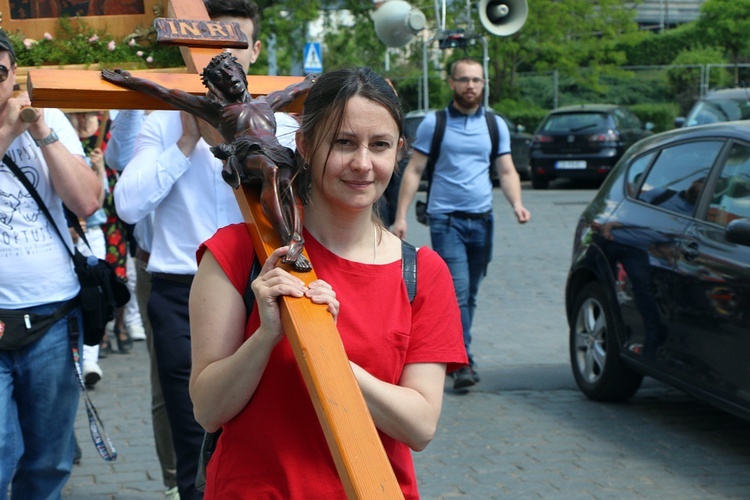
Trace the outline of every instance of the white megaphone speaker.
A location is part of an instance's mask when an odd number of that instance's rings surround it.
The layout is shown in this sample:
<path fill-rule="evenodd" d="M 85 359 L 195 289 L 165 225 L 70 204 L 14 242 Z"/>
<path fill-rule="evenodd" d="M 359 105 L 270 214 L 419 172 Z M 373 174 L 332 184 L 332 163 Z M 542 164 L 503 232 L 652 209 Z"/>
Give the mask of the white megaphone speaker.
<path fill-rule="evenodd" d="M 481 0 L 479 6 L 479 14 L 482 25 L 491 33 L 498 36 L 508 36 L 513 34 L 519 30 L 525 23 L 528 15 L 528 6 L 526 0 Z"/>
<path fill-rule="evenodd" d="M 405 45 L 411 41 L 416 35 L 426 27 L 426 19 L 423 13 L 419 10 L 411 7 L 406 1 L 400 0 L 391 0 L 383 3 L 373 14 L 373 18 L 376 34 L 381 41 L 388 47 L 400 47 Z"/>

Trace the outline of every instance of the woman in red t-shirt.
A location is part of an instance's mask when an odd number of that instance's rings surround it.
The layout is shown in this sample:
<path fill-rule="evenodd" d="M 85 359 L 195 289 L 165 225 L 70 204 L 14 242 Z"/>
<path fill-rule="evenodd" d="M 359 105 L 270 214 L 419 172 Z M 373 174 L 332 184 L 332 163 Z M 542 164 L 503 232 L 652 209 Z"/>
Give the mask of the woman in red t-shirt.
<path fill-rule="evenodd" d="M 373 209 L 386 188 L 404 144 L 400 103 L 390 84 L 367 68 L 337 70 L 320 77 L 307 97 L 297 140 L 300 192 L 308 195 L 304 215 L 304 244 L 319 279 L 308 286 L 278 266 L 289 247 L 279 248 L 267 259 L 252 287 L 257 301 L 248 321 L 242 297 L 254 257 L 252 243 L 243 223 L 221 229 L 198 250 L 199 266 L 191 292 L 190 308 L 193 361 L 190 389 L 196 418 L 207 431 L 223 430 L 208 470 L 205 498 L 346 498 L 315 411 L 282 326 L 277 299 L 283 295 L 308 298 L 327 306 L 335 321 L 356 378 L 406 499 L 419 497 L 410 450 L 422 451 L 434 435 L 441 410 L 445 373 L 467 363 L 458 308 L 449 270 L 440 257 L 428 247 L 417 251 L 418 291 L 411 304 L 401 271 L 401 240 L 384 228 Z"/>

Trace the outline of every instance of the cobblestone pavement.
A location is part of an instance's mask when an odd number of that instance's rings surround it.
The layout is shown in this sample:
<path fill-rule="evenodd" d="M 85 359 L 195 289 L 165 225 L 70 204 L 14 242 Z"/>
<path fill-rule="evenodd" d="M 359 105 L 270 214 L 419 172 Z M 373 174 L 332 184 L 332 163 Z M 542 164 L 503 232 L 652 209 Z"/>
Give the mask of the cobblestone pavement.
<path fill-rule="evenodd" d="M 466 394 L 457 394 L 448 385 L 437 436 L 425 451 L 414 455 L 422 496 L 431 499 L 549 498 L 554 499 L 622 498 L 697 499 L 750 498 L 750 425 L 650 379 L 628 404 L 599 404 L 590 402 L 577 391 L 568 362 L 567 329 L 563 305 L 563 292 L 576 220 L 595 190 L 571 187 L 562 183 L 553 183 L 548 191 L 534 191 L 524 182 L 524 202 L 533 214 L 531 223 L 519 227 L 499 189 L 495 193 L 496 229 L 494 259 L 481 289 L 475 322 L 473 349 L 483 381 Z M 148 360 L 144 343 L 138 341 L 130 355 L 114 354 L 101 362 L 105 375 L 91 395 L 120 455 L 116 462 L 102 462 L 90 441 L 83 407 L 79 414 L 76 433 L 83 449 L 82 463 L 76 467 L 63 495 L 69 499 L 159 499 L 164 491 L 153 443 L 149 409 Z M 408 240 L 417 245 L 429 245 L 428 229 L 412 220 Z"/>

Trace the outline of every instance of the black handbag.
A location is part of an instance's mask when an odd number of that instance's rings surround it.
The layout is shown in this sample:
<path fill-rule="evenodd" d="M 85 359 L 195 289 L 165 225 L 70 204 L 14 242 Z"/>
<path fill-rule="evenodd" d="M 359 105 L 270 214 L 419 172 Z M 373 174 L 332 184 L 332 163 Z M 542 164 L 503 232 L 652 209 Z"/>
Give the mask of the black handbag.
<path fill-rule="evenodd" d="M 19 349 L 39 339 L 58 321 L 67 315 L 77 303 L 73 298 L 63 304 L 51 314 L 36 314 L 24 309 L 16 310 L 0 309 L 0 350 L 14 350 Z"/>
<path fill-rule="evenodd" d="M 32 196 L 55 230 L 71 257 L 81 288 L 79 296 L 82 309 L 84 344 L 91 346 L 99 345 L 105 333 L 106 324 L 114 318 L 117 308 L 124 306 L 130 299 L 130 293 L 125 282 L 115 274 L 113 267 L 107 262 L 92 255 L 88 257 L 84 256 L 76 249 L 71 252 L 55 222 L 37 191 L 11 158 L 6 154 L 3 161 L 17 177 Z M 76 216 L 71 218 L 74 228 L 88 246 L 88 243 Z"/>
<path fill-rule="evenodd" d="M 415 204 L 415 210 L 416 218 L 418 222 L 424 225 L 429 225 L 428 215 L 426 210 L 427 208 L 427 203 L 420 200 L 417 200 Z"/>

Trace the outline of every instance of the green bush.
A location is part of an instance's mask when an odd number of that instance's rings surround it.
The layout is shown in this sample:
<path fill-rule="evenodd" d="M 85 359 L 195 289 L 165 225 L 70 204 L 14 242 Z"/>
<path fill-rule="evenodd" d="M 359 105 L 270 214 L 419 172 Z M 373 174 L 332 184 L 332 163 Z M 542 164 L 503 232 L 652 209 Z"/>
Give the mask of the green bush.
<path fill-rule="evenodd" d="M 696 22 L 687 23 L 659 34 L 654 33 L 650 36 L 630 38 L 617 45 L 616 49 L 625 52 L 627 59 L 627 65 L 639 66 L 644 65 L 669 65 L 682 51 L 701 44 L 702 42 Z"/>
<path fill-rule="evenodd" d="M 642 123 L 650 122 L 654 124 L 654 132 L 661 132 L 674 128 L 674 120 L 679 114 L 679 105 L 676 103 L 663 103 L 659 104 L 653 103 L 647 103 L 645 104 L 636 104 L 628 107 L 641 119 Z"/>
<path fill-rule="evenodd" d="M 686 114 L 701 94 L 699 73 L 700 75 L 700 68 L 684 68 L 677 67 L 669 69 L 668 76 L 669 88 L 679 104 L 681 114 Z M 700 47 L 690 50 L 685 50 L 678 55 L 673 62 L 674 65 L 704 64 L 725 64 L 726 60 L 721 49 L 716 47 Z M 719 87 L 731 85 L 731 77 L 726 70 L 711 72 L 713 86 Z"/>
<path fill-rule="evenodd" d="M 533 133 L 547 114 L 549 110 L 524 101 L 506 99 L 490 106 L 495 110 L 508 118 L 517 125 L 523 125 L 527 133 Z"/>
<path fill-rule="evenodd" d="M 28 39 L 21 33 L 9 33 L 9 37 L 14 47 L 18 66 L 68 65 L 77 64 L 99 64 L 105 67 L 128 63 L 128 67 L 144 68 L 149 67 L 163 68 L 184 66 L 179 48 L 175 46 L 164 46 L 156 44 L 154 39 L 145 36 L 141 41 L 129 43 L 125 40 L 116 40 L 104 31 L 99 32 L 79 18 L 59 18 L 54 35 L 37 41 Z"/>

